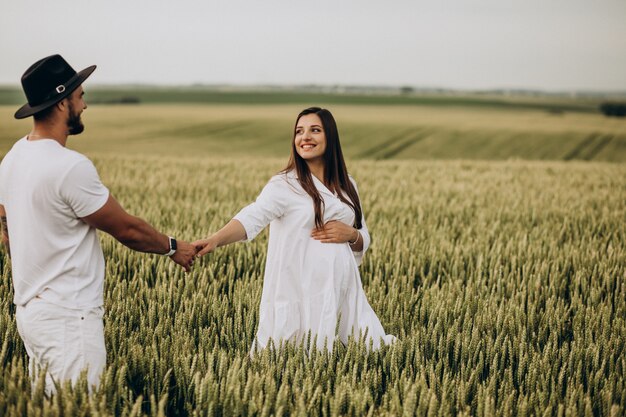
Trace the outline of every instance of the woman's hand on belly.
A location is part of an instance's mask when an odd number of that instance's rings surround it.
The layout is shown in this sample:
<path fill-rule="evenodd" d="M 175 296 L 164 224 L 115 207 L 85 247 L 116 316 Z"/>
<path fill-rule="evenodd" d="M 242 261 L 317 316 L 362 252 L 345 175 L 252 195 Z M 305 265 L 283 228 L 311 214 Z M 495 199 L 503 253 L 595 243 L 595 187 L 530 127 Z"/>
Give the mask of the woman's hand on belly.
<path fill-rule="evenodd" d="M 340 243 L 355 242 L 358 237 L 358 230 L 353 227 L 339 221 L 334 220 L 326 223 L 323 229 L 313 229 L 310 237 L 323 243 Z"/>

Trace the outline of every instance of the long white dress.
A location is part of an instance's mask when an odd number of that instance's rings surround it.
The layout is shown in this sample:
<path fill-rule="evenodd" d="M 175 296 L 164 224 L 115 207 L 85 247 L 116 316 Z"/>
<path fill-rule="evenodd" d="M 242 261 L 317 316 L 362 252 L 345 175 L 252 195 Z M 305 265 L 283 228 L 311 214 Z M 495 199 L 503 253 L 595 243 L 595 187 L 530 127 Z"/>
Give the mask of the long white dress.
<path fill-rule="evenodd" d="M 248 240 L 253 240 L 269 223 L 270 231 L 259 319 L 259 326 L 255 342 L 257 350 L 265 348 L 271 338 L 276 346 L 283 340 L 302 341 L 311 330 L 312 337 L 316 337 L 317 349 L 323 349 L 326 340 L 327 349 L 331 349 L 336 336 L 345 344 L 351 334 L 357 337 L 366 332 L 375 349 L 380 347 L 381 342 L 387 344 L 392 343 L 396 337 L 386 334 L 378 318 L 369 304 L 363 290 L 358 267 L 370 243 L 370 237 L 364 219 L 360 231 L 364 243 L 362 252 L 353 252 L 348 243 L 322 243 L 312 238 L 311 233 L 315 226 L 313 203 L 311 198 L 298 183 L 296 173 L 292 171 L 272 177 L 254 202 L 241 210 L 235 217 L 245 228 Z M 314 182 L 324 201 L 324 223 L 335 219 L 351 226 L 354 220 L 354 211 L 313 176 Z M 334 334 L 339 320 L 338 335 Z"/>

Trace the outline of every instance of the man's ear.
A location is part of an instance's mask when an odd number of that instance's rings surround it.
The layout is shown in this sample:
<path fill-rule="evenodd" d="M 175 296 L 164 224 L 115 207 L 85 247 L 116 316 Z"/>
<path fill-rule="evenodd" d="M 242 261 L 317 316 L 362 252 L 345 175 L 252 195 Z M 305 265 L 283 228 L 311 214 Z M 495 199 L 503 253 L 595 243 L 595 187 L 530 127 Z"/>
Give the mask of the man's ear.
<path fill-rule="evenodd" d="M 64 98 L 55 105 L 59 111 L 63 112 L 64 111 L 67 104 L 67 98 Z"/>

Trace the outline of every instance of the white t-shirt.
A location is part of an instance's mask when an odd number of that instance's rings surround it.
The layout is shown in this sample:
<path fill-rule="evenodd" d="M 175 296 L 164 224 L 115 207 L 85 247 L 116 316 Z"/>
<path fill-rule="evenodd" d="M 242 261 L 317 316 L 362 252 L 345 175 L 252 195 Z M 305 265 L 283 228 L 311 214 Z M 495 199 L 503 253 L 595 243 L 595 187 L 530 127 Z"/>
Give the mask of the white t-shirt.
<path fill-rule="evenodd" d="M 110 191 L 102 184 L 93 163 L 84 156 L 60 145 L 57 141 L 50 139 L 31 141 L 23 138 L 17 142 L 0 163 L 0 202 L 6 210 L 11 254 L 12 271 L 16 305 L 23 305 L 36 296 L 63 307 L 77 309 L 97 307 L 103 305 L 104 259 L 95 228 L 89 226 L 80 219 L 94 213 L 106 203 Z"/>

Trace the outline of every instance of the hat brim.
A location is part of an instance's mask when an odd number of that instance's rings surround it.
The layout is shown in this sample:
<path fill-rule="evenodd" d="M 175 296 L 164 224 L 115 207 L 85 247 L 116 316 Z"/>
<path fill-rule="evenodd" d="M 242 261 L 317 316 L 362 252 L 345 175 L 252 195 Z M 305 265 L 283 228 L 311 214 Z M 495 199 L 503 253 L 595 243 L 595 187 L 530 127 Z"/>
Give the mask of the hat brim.
<path fill-rule="evenodd" d="M 65 86 L 66 87 L 64 92 L 57 95 L 53 98 L 35 106 L 30 106 L 28 103 L 18 109 L 14 115 L 15 119 L 22 119 L 31 116 L 52 106 L 67 97 L 87 79 L 93 72 L 96 68 L 96 65 L 92 65 L 79 72 L 73 77 L 70 80 Z"/>

